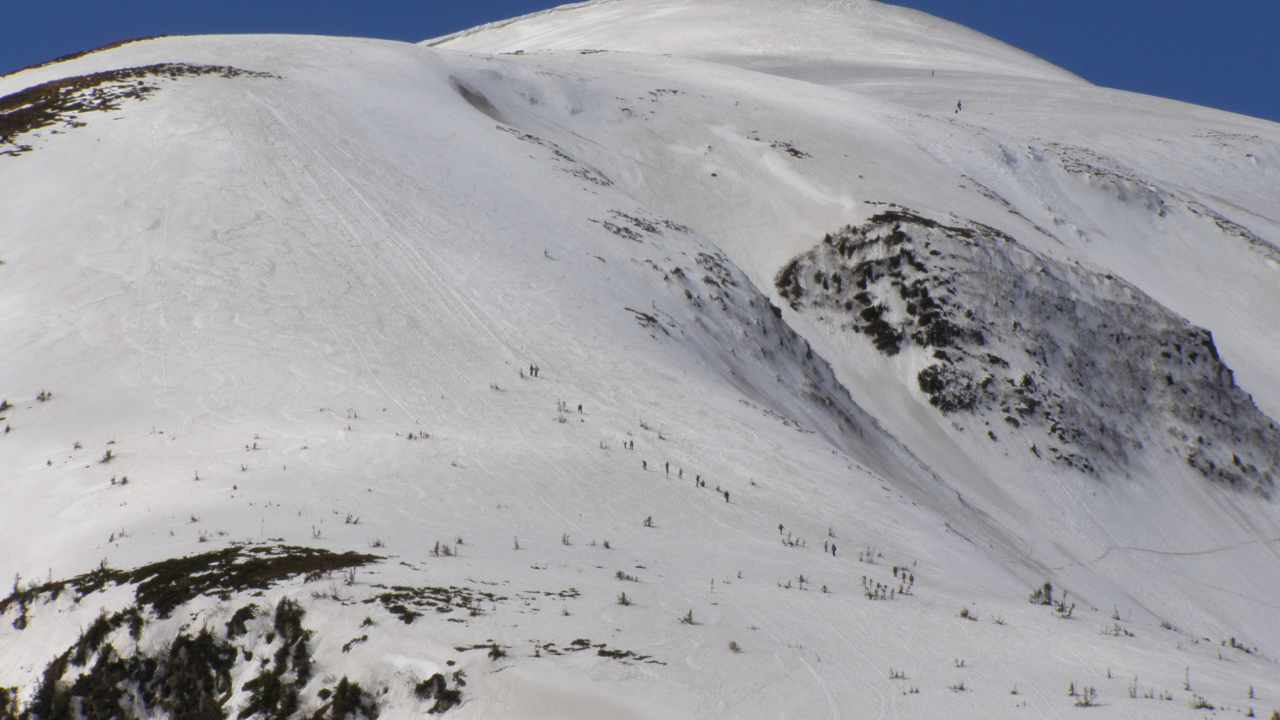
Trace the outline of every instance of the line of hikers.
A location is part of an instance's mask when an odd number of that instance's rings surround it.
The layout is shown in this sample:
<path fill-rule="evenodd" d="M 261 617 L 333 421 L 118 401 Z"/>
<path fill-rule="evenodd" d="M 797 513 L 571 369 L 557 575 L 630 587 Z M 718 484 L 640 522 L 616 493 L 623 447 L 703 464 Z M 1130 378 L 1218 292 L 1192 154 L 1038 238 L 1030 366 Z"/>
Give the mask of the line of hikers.
<path fill-rule="evenodd" d="M 731 502 L 731 497 L 729 491 L 716 486 L 715 491 L 723 495 L 726 503 Z M 695 476 L 695 487 L 706 488 L 706 483 L 701 478 L 700 474 Z M 670 477 L 670 461 L 664 463 L 664 473 Z M 634 449 L 634 440 L 623 443 L 625 448 Z M 642 460 L 642 469 L 647 472 L 648 469 L 647 460 Z M 677 477 L 683 479 L 683 468 L 678 468 Z"/>

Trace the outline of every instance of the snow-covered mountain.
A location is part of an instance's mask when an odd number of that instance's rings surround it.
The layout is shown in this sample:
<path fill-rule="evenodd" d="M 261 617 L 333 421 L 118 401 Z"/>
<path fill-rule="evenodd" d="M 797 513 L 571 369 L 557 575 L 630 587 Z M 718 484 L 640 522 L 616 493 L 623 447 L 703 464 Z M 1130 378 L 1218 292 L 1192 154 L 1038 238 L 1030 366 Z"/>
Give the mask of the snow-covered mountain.
<path fill-rule="evenodd" d="M 16 578 L 0 608 L 0 717 L 400 717 L 406 715 L 543 718 L 1068 716 L 1090 703 L 1113 716 L 1161 718 L 1280 709 L 1276 486 L 1280 445 L 1280 125 L 1095 86 L 990 38 L 913 11 L 863 0 L 598 0 L 415 44 L 294 36 L 171 37 L 127 43 L 0 78 L 0 288 L 3 302 L 0 571 Z"/>

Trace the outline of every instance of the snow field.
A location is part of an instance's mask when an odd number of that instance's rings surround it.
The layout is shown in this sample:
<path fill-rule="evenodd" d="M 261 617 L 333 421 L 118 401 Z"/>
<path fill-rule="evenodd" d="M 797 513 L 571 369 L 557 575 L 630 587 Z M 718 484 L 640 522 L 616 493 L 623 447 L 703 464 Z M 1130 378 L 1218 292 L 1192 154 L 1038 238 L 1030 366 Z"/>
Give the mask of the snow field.
<path fill-rule="evenodd" d="M 896 22 L 905 34 L 896 47 L 849 43 L 880 64 L 866 71 L 820 42 L 797 61 L 791 50 L 836 4 L 788 12 L 757 2 L 723 35 L 715 3 L 690 3 L 696 24 L 661 2 L 595 3 L 424 48 L 388 42 L 284 36 L 157 39 L 0 79 L 0 96 L 55 78 L 160 62 L 227 65 L 277 76 L 162 80 L 153 97 L 32 138 L 33 152 L 0 159 L 0 280 L 8 361 L 0 370 L 5 417 L 1 572 L 32 584 L 108 566 L 126 569 L 248 542 L 374 553 L 386 559 L 352 574 L 281 580 L 262 592 L 198 598 L 167 620 L 152 617 L 137 647 L 162 652 L 181 632 L 222 628 L 248 601 L 270 610 L 285 595 L 303 604 L 317 670 L 302 709 L 343 676 L 373 690 L 387 718 L 423 712 L 412 688 L 438 671 L 467 673 L 457 717 L 1058 717 L 1080 712 L 1066 688 L 1096 688 L 1102 714 L 1129 717 L 1202 717 L 1195 695 L 1225 711 L 1280 707 L 1274 659 L 1275 513 L 1270 501 L 1225 491 L 1167 456 L 1135 455 L 1129 478 L 1097 481 L 979 441 L 973 420 L 937 414 L 915 385 L 922 357 L 884 358 L 864 341 L 785 307 L 772 284 L 778 268 L 843 226 L 861 222 L 889 203 L 995 225 L 1043 255 L 1120 275 L 1176 312 L 1213 331 L 1224 358 L 1265 413 L 1276 407 L 1269 243 L 1277 234 L 1265 188 L 1275 127 L 1199 109 L 1169 111 L 1140 143 L 1107 123 L 1128 102 L 964 30 L 870 3 L 847 3 L 840 23 Z M 130 604 L 129 588 L 33 606 L 26 630 L 0 624 L 0 683 L 28 700 L 46 665 L 101 613 Z M 936 65 L 949 72 L 981 63 L 984 77 L 943 81 L 1005 88 L 998 122 L 956 113 L 901 73 Z M 404 620 L 381 596 L 397 588 L 465 588 L 506 598 Z M 670 43 L 711 43 L 689 60 L 608 33 L 669 21 L 687 28 Z M 1158 136 L 1208 124 L 1234 136 L 1170 160 Z M 1070 620 L 1025 599 L 1045 579 L 1070 592 Z M 776 26 L 776 43 L 732 62 L 718 45 Z M 1048 120 L 1024 107 L 1047 86 L 1078 112 Z M 894 565 L 915 575 L 911 595 L 868 600 L 862 578 L 896 589 Z M 245 708 L 250 662 L 238 660 L 227 710 Z M 573 21 L 573 12 L 639 14 L 635 25 Z M 263 615 L 241 644 L 266 658 L 269 620 Z M 1225 230 L 1205 209 L 1243 223 L 1263 244 Z M 1115 165 L 1060 146 L 1066 140 L 1118 158 Z M 1235 152 L 1258 144 L 1255 166 Z M 1156 241 L 1169 262 L 1149 261 Z"/>

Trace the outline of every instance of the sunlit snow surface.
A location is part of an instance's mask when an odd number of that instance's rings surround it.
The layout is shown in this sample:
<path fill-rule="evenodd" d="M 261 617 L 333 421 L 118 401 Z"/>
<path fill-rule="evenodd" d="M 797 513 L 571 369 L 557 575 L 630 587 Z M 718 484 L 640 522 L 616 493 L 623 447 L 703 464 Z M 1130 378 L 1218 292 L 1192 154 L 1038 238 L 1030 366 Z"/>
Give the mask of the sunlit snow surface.
<path fill-rule="evenodd" d="M 570 7 L 424 44 L 289 36 L 169 38 L 136 43 L 0 79 L 0 96 L 120 68 L 166 68 L 68 84 L 96 104 L 6 138 L 0 153 L 1 395 L 8 399 L 0 442 L 0 572 L 30 590 L 107 565 L 121 580 L 77 595 L 33 592 L 25 616 L 10 602 L 0 625 L 0 683 L 31 703 L 46 668 L 100 616 L 137 605 L 146 620 L 135 642 L 124 624 L 108 639 L 118 656 L 167 658 L 176 637 L 204 629 L 239 651 L 214 699 L 231 717 L 255 706 L 253 679 L 292 636 L 271 618 L 285 595 L 302 607 L 312 670 L 287 669 L 301 712 L 337 714 L 330 692 L 343 677 L 360 684 L 384 717 L 420 715 L 433 706 L 414 689 L 439 672 L 463 702 L 445 712 L 458 718 L 915 717 L 1200 716 L 1280 708 L 1275 427 L 1280 404 L 1280 127 L 1263 121 L 1097 87 L 963 27 L 876 3 L 615 0 Z M 258 588 L 225 583 L 161 616 L 142 587 L 154 562 L 230 549 L 245 543 L 239 557 L 283 558 L 281 544 L 382 558 L 334 572 L 283 572 Z M 862 305 L 842 284 L 894 254 L 874 243 L 840 256 L 824 238 L 887 236 L 895 212 L 922 268 L 876 276 Z M 932 406 L 920 371 L 944 362 L 1015 385 L 967 408 Z M 1088 464 L 1054 460 L 1051 418 L 1019 413 L 1021 375 L 1063 395 L 1089 436 L 1053 445 Z M 912 281 L 947 299 L 966 335 L 910 337 L 922 311 Z M 1046 580 L 1075 607 L 1069 619 L 1026 598 Z M 875 316 L 903 332 L 897 352 L 876 347 Z M 1215 354 L 1160 346 L 1210 332 Z M 1097 689 L 1098 710 L 1077 709 L 1070 686 Z M 250 602 L 262 611 L 237 633 L 227 623 Z M 785 267 L 805 267 L 802 297 L 782 281 Z M 1053 363 L 1097 362 L 1090 375 Z"/>

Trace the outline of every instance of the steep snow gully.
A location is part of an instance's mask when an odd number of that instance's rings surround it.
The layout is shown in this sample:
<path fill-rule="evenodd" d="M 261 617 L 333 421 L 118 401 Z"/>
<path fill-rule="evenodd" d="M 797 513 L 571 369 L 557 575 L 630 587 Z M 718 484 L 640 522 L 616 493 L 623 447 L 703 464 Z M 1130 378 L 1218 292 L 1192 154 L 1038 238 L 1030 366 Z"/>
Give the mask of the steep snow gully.
<path fill-rule="evenodd" d="M 0 78 L 0 426 L 0 572 L 15 579 L 0 603 L 0 720 L 105 717 L 365 718 L 439 714 L 460 718 L 1071 717 L 1087 706 L 1111 717 L 1263 716 L 1280 708 L 1280 498 L 1280 195 L 1280 127 L 1262 121 L 1102 88 L 961 26 L 869 0 L 596 0 L 420 43 L 295 36 L 170 37 L 123 43 Z"/>

